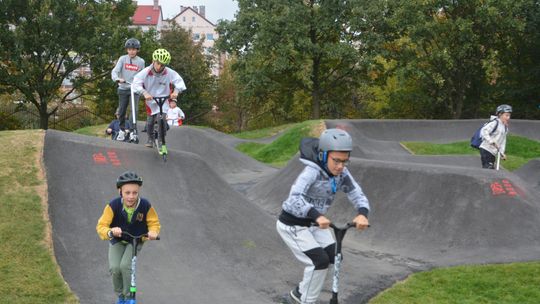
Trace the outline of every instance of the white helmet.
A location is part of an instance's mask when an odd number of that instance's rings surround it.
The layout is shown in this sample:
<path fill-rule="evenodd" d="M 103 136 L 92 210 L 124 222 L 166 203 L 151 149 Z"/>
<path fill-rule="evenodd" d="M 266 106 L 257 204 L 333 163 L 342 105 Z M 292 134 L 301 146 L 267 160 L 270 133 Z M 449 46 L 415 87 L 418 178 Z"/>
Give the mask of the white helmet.
<path fill-rule="evenodd" d="M 496 115 L 498 115 L 502 113 L 512 113 L 512 108 L 511 106 L 506 104 L 501 104 L 503 105 L 499 105 L 496 110 Z"/>

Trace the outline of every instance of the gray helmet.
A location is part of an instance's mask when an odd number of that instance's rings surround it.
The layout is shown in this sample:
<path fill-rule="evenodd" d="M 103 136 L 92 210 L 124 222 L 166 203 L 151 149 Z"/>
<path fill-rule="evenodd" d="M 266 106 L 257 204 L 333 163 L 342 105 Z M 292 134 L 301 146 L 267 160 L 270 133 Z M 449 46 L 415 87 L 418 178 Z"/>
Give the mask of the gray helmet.
<path fill-rule="evenodd" d="M 498 115 L 502 113 L 512 113 L 512 108 L 511 106 L 506 104 L 501 104 L 503 105 L 499 105 L 496 110 L 496 114 Z"/>
<path fill-rule="evenodd" d="M 318 146 L 320 152 L 341 151 L 346 151 L 350 152 L 353 148 L 351 136 L 345 131 L 340 129 L 328 129 L 323 132 L 319 138 L 319 148 Z"/>
<path fill-rule="evenodd" d="M 125 48 L 129 48 L 140 49 L 141 44 L 140 44 L 139 40 L 138 40 L 134 38 L 129 38 L 125 43 Z"/>
<path fill-rule="evenodd" d="M 129 171 L 127 171 L 123 173 L 117 178 L 116 185 L 118 189 L 122 187 L 123 185 L 128 184 L 137 184 L 141 187 L 143 183 L 142 178 L 140 178 L 136 173 Z"/>

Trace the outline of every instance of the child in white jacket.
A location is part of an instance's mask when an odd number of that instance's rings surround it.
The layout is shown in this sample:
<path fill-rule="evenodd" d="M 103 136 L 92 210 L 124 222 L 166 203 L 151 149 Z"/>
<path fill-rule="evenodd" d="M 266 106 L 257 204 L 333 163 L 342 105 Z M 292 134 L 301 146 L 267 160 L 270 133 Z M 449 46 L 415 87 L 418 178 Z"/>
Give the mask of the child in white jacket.
<path fill-rule="evenodd" d="M 508 126 L 512 111 L 512 106 L 504 104 L 497 107 L 496 112 L 496 116 L 492 116 L 492 120 L 483 127 L 480 132 L 482 138 L 482 142 L 480 146 L 480 152 L 482 164 L 482 167 L 488 169 L 495 169 L 495 163 L 497 154 L 500 153 L 500 157 L 504 160 L 506 159 L 505 151 L 506 145 L 506 138 L 508 131 Z"/>

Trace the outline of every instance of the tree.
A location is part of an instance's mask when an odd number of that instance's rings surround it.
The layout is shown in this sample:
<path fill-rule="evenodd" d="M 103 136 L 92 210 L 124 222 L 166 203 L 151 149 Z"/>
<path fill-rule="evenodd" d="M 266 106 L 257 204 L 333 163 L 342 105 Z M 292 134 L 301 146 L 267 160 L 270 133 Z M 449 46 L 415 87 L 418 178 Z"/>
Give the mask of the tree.
<path fill-rule="evenodd" d="M 378 65 L 379 86 L 383 87 L 384 96 L 388 99 L 385 107 L 380 107 L 382 115 L 392 117 L 441 118 L 472 118 L 492 112 L 502 93 L 497 84 L 503 76 L 506 61 L 501 54 L 515 56 L 515 36 L 519 37 L 525 18 L 521 17 L 525 1 L 512 1 L 508 0 L 488 1 L 479 0 L 463 1 L 438 0 L 422 1 L 400 0 L 399 1 L 358 1 L 359 5 L 357 12 L 365 13 L 362 18 L 356 18 L 352 28 L 356 31 L 361 32 L 363 41 L 369 41 L 375 51 L 371 53 L 372 62 L 384 62 L 388 65 Z M 526 66 L 522 63 L 519 68 Z"/>
<path fill-rule="evenodd" d="M 266 100 L 270 97 L 282 108 L 292 109 L 295 102 L 294 96 L 309 96 L 311 118 L 317 119 L 323 116 L 340 116 L 340 105 L 349 102 L 353 96 L 348 88 L 355 87 L 359 84 L 362 69 L 361 58 L 361 45 L 356 33 L 350 31 L 350 25 L 352 6 L 351 1 L 339 0 L 327 1 L 305 0 L 239 0 L 239 10 L 234 21 L 221 21 L 218 26 L 220 37 L 216 46 L 221 50 L 229 52 L 238 58 L 238 62 L 233 67 L 240 82 L 246 84 L 245 92 L 256 100 Z"/>
<path fill-rule="evenodd" d="M 108 75 L 117 54 L 118 45 L 122 45 L 125 39 L 122 35 L 130 21 L 135 8 L 131 0 L 48 0 L 44 1 L 32 0 L 5 0 L 0 2 L 0 93 L 20 92 L 24 97 L 24 101 L 31 103 L 37 108 L 40 114 L 40 128 L 48 129 L 48 118 L 55 113 L 61 104 L 78 98 L 85 94 L 85 90 L 95 87 L 96 80 L 102 79 Z M 72 82 L 72 87 L 64 91 L 60 90 L 64 81 Z M 91 73 L 79 73 L 85 69 L 90 69 Z"/>
<path fill-rule="evenodd" d="M 495 89 L 493 99 L 500 103 L 508 103 L 514 106 L 513 117 L 535 119 L 540 119 L 540 30 L 540 7 L 537 1 L 529 1 L 519 0 L 511 3 L 503 12 L 513 17 L 504 19 L 508 28 L 513 29 L 504 33 L 500 33 L 497 41 L 498 51 L 495 58 L 498 64 L 492 68 L 492 73 L 491 81 Z"/>
<path fill-rule="evenodd" d="M 158 46 L 158 32 L 153 28 L 144 32 L 138 28 L 119 28 L 119 33 L 117 34 L 120 38 L 118 44 L 111 50 L 114 61 L 109 63 L 108 72 L 104 77 L 98 79 L 91 85 L 85 87 L 85 93 L 94 100 L 85 99 L 85 105 L 91 108 L 94 113 L 103 117 L 108 117 L 113 118 L 115 111 L 118 106 L 118 96 L 117 92 L 118 84 L 112 81 L 110 74 L 117 60 L 121 55 L 125 55 L 126 51 L 124 47 L 126 40 L 133 37 L 137 39 L 141 42 L 141 47 L 137 55 L 144 59 L 147 66 L 151 63 L 152 53 Z M 144 106 L 139 106 L 139 117 L 142 116 L 146 117 L 146 111 Z M 106 67 L 103 73 L 107 73 Z M 92 101 L 90 104 L 88 101 Z M 141 103 L 144 101 L 138 101 Z"/>
<path fill-rule="evenodd" d="M 205 114 L 211 110 L 211 105 L 210 103 L 213 98 L 213 84 L 214 80 L 210 72 L 210 68 L 212 63 L 210 53 L 206 57 L 203 52 L 202 41 L 196 44 L 193 43 L 191 33 L 177 26 L 173 26 L 171 30 L 163 32 L 160 41 L 161 45 L 171 53 L 172 60 L 170 66 L 181 75 L 188 89 L 179 96 L 179 105 L 186 114 L 186 119 L 191 123 L 202 122 Z"/>

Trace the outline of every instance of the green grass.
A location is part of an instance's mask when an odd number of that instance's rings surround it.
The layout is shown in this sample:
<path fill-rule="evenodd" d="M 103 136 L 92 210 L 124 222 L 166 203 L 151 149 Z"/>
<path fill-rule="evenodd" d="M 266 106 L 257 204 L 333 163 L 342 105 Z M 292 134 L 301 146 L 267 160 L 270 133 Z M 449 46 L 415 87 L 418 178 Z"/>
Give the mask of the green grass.
<path fill-rule="evenodd" d="M 43 201 L 46 197 L 46 188 L 40 167 L 40 161 L 44 135 L 43 131 L 6 131 L 0 132 L 0 146 L 6 148 L 0 150 L 0 211 L 2 217 L 0 224 L 0 304 L 67 303 L 77 303 L 76 298 L 67 288 L 52 257 L 51 244 L 45 217 L 47 210 Z"/>
<path fill-rule="evenodd" d="M 260 161 L 274 166 L 281 167 L 285 165 L 298 151 L 299 145 L 301 138 L 309 136 L 319 136 L 313 133 L 314 131 L 319 125 L 321 121 L 306 121 L 298 124 L 289 125 L 282 135 L 280 136 L 270 144 L 255 143 L 251 142 L 239 144 L 236 148 L 240 151 Z"/>
<path fill-rule="evenodd" d="M 109 124 L 100 124 L 102 125 L 98 125 L 90 126 L 78 129 L 72 132 L 84 135 L 94 136 L 101 137 L 109 137 L 111 136 L 105 134 L 105 130 L 106 130 Z"/>
<path fill-rule="evenodd" d="M 507 157 L 507 161 L 501 161 L 501 166 L 510 171 L 512 171 L 522 166 L 532 159 L 540 157 L 540 142 L 514 135 L 508 135 L 507 140 L 506 153 Z M 466 155 L 470 154 L 479 155 L 479 151 L 471 147 L 469 141 L 462 141 L 445 144 L 437 144 L 425 142 L 402 142 L 403 145 L 413 153 L 417 155 Z"/>
<path fill-rule="evenodd" d="M 540 303 L 540 263 L 535 261 L 530 263 L 518 263 L 494 265 L 462 266 L 434 270 L 411 275 L 407 280 L 397 283 L 391 288 L 383 292 L 371 300 L 369 304 L 392 304 L 396 303 L 405 304 L 417 304 L 432 303 L 436 304 L 453 303 L 467 304 L 498 303 L 514 303 L 527 304 Z"/>
<path fill-rule="evenodd" d="M 266 128 L 236 133 L 232 133 L 233 136 L 244 139 L 257 139 L 269 137 L 273 136 L 281 132 L 294 125 L 295 124 L 286 124 L 278 126 Z"/>

